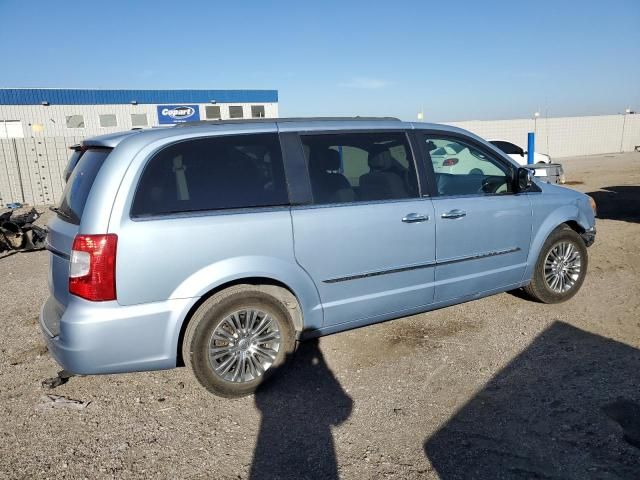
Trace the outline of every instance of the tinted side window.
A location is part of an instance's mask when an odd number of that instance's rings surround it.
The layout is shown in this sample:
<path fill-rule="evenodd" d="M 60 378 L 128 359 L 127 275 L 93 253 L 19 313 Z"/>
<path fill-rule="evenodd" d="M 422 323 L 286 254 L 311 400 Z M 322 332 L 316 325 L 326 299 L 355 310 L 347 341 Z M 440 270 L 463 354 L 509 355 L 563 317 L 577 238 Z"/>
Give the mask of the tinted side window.
<path fill-rule="evenodd" d="M 221 117 L 221 110 L 220 106 L 205 106 L 205 110 L 206 118 L 209 119 L 220 119 Z"/>
<path fill-rule="evenodd" d="M 243 118 L 243 107 L 241 106 L 229 106 L 229 117 L 233 119 L 236 118 Z"/>
<path fill-rule="evenodd" d="M 512 192 L 511 169 L 506 165 L 472 145 L 460 139 L 434 136 L 425 136 L 427 160 L 432 164 L 436 179 L 437 190 L 440 195 L 462 195 L 485 194 L 508 193 Z"/>
<path fill-rule="evenodd" d="M 251 108 L 251 116 L 254 118 L 264 118 L 265 116 L 265 107 L 262 105 L 252 105 Z"/>
<path fill-rule="evenodd" d="M 319 204 L 398 199 L 418 197 L 419 193 L 416 173 L 408 142 L 405 134 L 396 132 L 378 132 L 374 133 L 351 133 L 301 136 L 309 171 L 314 203 Z"/>
<path fill-rule="evenodd" d="M 289 203 L 281 153 L 277 134 L 258 134 L 195 139 L 177 143 L 158 152 L 148 163 L 141 177 L 132 206 L 132 216 L 137 216 L 196 211 L 283 205 Z"/>

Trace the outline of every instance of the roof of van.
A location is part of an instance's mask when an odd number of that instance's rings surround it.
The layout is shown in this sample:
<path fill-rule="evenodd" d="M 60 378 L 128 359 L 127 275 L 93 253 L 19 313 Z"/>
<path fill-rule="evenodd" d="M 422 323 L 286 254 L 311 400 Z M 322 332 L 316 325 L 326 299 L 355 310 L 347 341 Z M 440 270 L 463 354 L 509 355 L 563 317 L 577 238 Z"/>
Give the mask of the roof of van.
<path fill-rule="evenodd" d="M 344 121 L 395 121 L 400 122 L 401 120 L 395 117 L 366 117 L 356 116 L 354 117 L 291 117 L 269 118 L 234 119 L 204 120 L 192 122 L 187 122 L 175 125 L 179 127 L 182 127 L 207 124 L 210 125 L 236 123 L 271 123 L 308 122 Z"/>
<path fill-rule="evenodd" d="M 219 120 L 208 120 L 182 123 L 175 125 L 125 131 L 88 138 L 83 141 L 84 146 L 115 148 L 121 141 L 134 135 L 139 138 L 148 136 L 149 141 L 191 133 L 218 132 L 232 133 L 234 125 L 245 132 L 249 129 L 257 133 L 261 131 L 311 131 L 351 129 L 355 130 L 366 129 L 404 129 L 425 128 L 441 130 L 445 129 L 453 131 L 460 130 L 455 127 L 427 123 L 405 122 L 393 117 L 295 117 L 291 118 L 270 118 Z"/>

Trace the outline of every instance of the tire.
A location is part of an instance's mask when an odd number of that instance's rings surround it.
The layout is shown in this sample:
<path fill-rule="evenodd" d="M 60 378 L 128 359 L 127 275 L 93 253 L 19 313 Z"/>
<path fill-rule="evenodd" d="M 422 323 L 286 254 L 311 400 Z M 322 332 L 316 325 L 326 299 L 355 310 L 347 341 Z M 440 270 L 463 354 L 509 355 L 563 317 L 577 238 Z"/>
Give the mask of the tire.
<path fill-rule="evenodd" d="M 588 265 L 588 258 L 587 249 L 581 237 L 567 225 L 562 225 L 554 230 L 549 236 L 543 245 L 536 263 L 532 281 L 524 289 L 525 293 L 531 298 L 540 302 L 550 304 L 567 301 L 577 293 L 583 284 Z M 579 270 L 576 274 L 575 262 L 568 261 L 576 255 L 579 265 Z M 564 285 L 554 283 L 560 277 L 565 283 Z M 559 274 L 553 273 L 556 268 Z M 558 258 L 558 262 L 553 261 Z M 558 255 L 563 253 L 567 255 Z"/>
<path fill-rule="evenodd" d="M 295 350 L 295 331 L 290 313 L 283 302 L 261 290 L 259 286 L 239 285 L 222 291 L 208 299 L 197 309 L 190 321 L 185 332 L 182 348 L 184 364 L 191 369 L 199 383 L 210 392 L 221 397 L 232 398 L 250 395 L 283 365 L 288 357 Z M 267 314 L 272 320 L 272 324 L 261 333 L 260 326 Z M 274 332 L 279 333 L 279 343 L 276 349 L 276 340 L 260 343 L 258 340 L 276 336 Z M 271 361 L 260 351 L 275 352 Z M 209 357 L 210 347 L 218 353 L 219 358 Z M 230 337 L 229 341 L 216 340 Z M 253 325 L 255 333 L 249 333 Z M 224 371 L 230 364 L 230 371 Z M 236 336 L 232 335 L 235 327 Z M 214 331 L 217 336 L 213 339 Z"/>

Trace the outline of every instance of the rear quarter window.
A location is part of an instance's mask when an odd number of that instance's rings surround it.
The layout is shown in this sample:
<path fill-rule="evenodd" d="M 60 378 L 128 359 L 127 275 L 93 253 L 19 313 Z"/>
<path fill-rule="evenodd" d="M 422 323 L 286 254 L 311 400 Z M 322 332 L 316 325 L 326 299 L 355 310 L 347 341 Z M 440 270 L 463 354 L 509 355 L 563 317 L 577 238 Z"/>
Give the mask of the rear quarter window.
<path fill-rule="evenodd" d="M 88 149 L 80 157 L 77 164 L 73 168 L 66 185 L 60 205 L 57 211 L 59 216 L 72 223 L 79 224 L 90 191 L 97 175 L 105 160 L 111 151 L 111 149 Z"/>
<path fill-rule="evenodd" d="M 279 140 L 277 134 L 254 134 L 204 138 L 184 141 L 168 146 L 153 156 L 146 165 L 137 187 L 131 211 L 132 217 L 137 217 L 187 212 L 286 205 L 289 201 Z"/>

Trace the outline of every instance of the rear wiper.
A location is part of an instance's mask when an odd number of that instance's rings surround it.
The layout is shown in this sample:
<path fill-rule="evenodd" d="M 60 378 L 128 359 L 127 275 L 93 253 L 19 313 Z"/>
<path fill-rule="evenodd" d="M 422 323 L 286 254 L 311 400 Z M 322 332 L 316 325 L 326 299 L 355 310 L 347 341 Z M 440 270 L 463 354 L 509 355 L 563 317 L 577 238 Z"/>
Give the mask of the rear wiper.
<path fill-rule="evenodd" d="M 57 207 L 51 206 L 48 208 L 59 216 L 64 219 L 69 220 L 74 223 L 76 222 L 76 218 L 73 216 L 64 211 Z"/>

